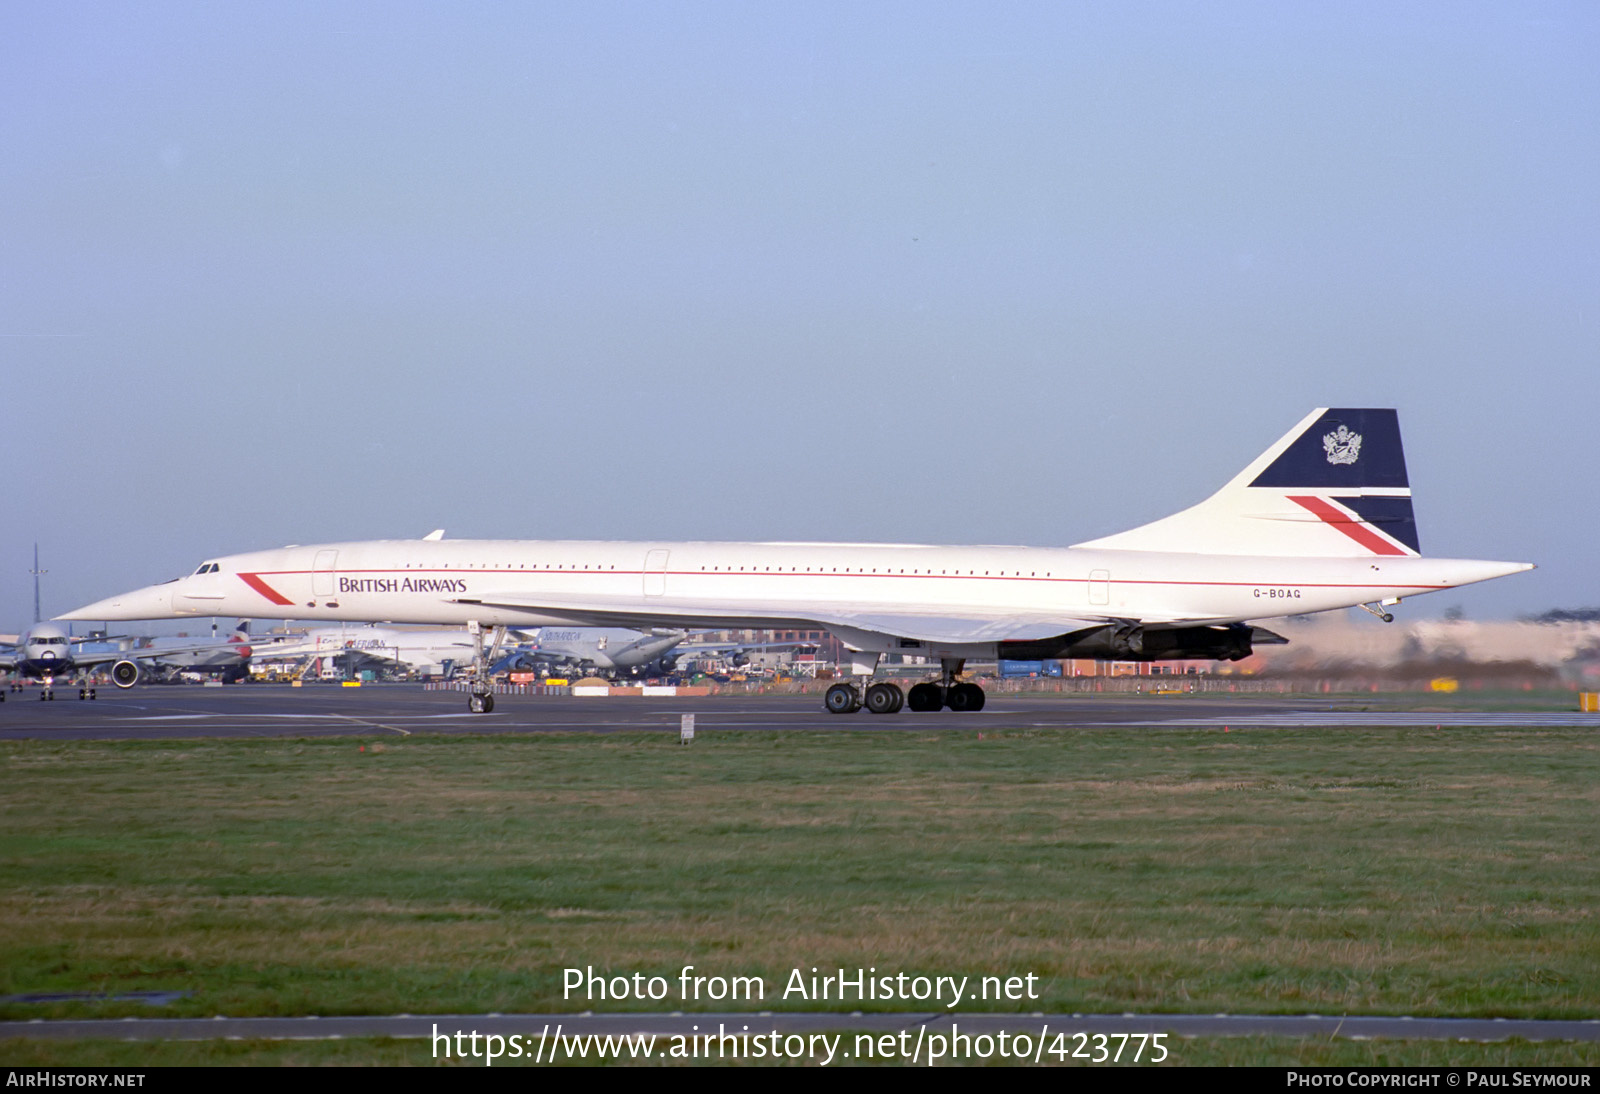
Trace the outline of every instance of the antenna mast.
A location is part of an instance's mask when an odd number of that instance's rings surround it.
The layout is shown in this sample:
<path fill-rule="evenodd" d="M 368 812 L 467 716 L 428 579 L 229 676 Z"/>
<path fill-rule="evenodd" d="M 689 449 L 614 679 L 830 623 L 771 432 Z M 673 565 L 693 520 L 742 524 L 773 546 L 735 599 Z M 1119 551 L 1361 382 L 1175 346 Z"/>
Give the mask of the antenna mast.
<path fill-rule="evenodd" d="M 29 572 L 33 575 L 34 593 L 34 616 L 33 621 L 36 623 L 41 622 L 39 575 L 49 572 L 39 569 L 38 546 L 35 542 L 33 569 Z"/>

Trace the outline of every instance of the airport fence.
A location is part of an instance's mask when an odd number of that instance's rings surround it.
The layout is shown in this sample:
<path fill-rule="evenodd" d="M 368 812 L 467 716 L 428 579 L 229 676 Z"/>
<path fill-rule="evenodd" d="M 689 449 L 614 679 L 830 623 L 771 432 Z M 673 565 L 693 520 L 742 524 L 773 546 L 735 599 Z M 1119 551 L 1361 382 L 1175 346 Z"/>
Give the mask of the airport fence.
<path fill-rule="evenodd" d="M 491 686 L 492 693 L 499 695 L 569 695 L 572 687 L 565 685 L 496 683 Z M 443 691 L 468 692 L 470 685 L 467 681 L 431 681 L 423 684 L 424 691 Z"/>

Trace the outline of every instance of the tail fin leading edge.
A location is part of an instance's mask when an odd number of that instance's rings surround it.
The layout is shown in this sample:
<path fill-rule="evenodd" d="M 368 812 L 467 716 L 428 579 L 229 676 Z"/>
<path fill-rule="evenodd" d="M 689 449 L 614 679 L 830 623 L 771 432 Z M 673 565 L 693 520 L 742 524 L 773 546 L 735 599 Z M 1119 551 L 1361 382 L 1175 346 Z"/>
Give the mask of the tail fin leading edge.
<path fill-rule="evenodd" d="M 1075 545 L 1090 548 L 1229 554 L 1349 557 L 1420 555 L 1420 549 L 1396 410 L 1374 408 L 1320 408 L 1312 412 L 1218 492 L 1196 506 L 1133 530 Z"/>

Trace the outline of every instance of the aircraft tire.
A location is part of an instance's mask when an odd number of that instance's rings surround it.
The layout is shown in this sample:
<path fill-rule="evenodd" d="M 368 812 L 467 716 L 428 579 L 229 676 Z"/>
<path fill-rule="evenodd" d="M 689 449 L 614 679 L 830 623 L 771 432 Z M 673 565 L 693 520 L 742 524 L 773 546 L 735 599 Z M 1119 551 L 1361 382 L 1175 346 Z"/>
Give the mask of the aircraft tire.
<path fill-rule="evenodd" d="M 905 701 L 912 712 L 931 712 L 940 710 L 944 705 L 943 689 L 939 685 L 932 683 L 923 683 L 912 686 Z"/>
<path fill-rule="evenodd" d="M 985 692 L 975 684 L 963 683 L 950 687 L 947 699 L 947 705 L 951 711 L 970 712 L 982 710 L 985 704 Z"/>
<path fill-rule="evenodd" d="M 892 714 L 901 709 L 904 704 L 904 695 L 897 685 L 885 682 L 872 685 L 867 690 L 865 696 L 865 706 L 872 714 Z"/>
<path fill-rule="evenodd" d="M 830 714 L 844 714 L 859 711 L 861 704 L 860 695 L 852 685 L 842 684 L 832 685 L 825 694 L 825 706 Z"/>
<path fill-rule="evenodd" d="M 484 714 L 492 712 L 494 707 L 494 696 L 490 693 L 471 693 L 469 697 L 468 708 L 470 712 Z"/>

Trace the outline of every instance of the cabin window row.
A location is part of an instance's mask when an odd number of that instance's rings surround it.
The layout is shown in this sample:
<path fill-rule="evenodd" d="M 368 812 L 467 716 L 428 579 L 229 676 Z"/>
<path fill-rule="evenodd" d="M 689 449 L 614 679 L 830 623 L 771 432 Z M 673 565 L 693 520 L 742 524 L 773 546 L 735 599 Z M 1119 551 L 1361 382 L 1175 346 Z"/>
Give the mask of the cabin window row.
<path fill-rule="evenodd" d="M 964 576 L 960 570 L 941 569 L 937 571 L 929 569 L 831 567 L 758 567 L 754 566 L 726 567 L 701 565 L 700 572 L 799 573 L 826 573 L 867 574 L 889 576 Z M 616 565 L 584 564 L 544 564 L 506 563 L 504 569 L 604 572 L 616 571 Z M 446 571 L 453 568 L 448 564 L 414 564 L 407 562 L 405 568 Z M 1023 571 L 998 571 L 984 570 L 981 576 L 1024 577 Z M 500 563 L 481 566 L 470 562 L 466 568 L 501 569 Z M 965 576 L 980 576 L 976 570 L 968 569 Z M 1035 578 L 1042 576 L 1036 571 L 1029 571 L 1026 576 Z M 1043 576 L 1049 579 L 1054 574 L 1048 570 Z M 200 572 L 207 572 L 204 567 Z"/>

